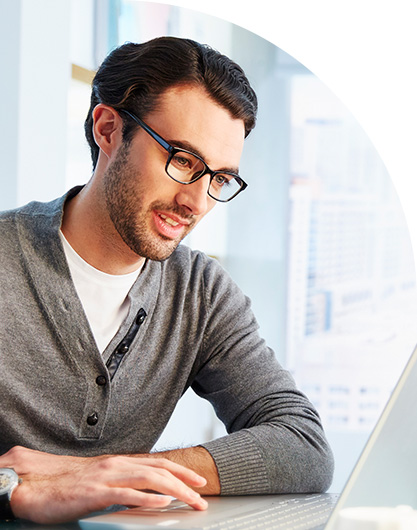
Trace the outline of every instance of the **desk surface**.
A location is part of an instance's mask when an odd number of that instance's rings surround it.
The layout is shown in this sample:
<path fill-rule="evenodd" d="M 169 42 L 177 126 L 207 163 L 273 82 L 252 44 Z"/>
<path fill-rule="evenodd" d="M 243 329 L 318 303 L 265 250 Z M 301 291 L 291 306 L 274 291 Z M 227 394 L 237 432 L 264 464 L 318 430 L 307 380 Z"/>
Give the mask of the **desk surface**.
<path fill-rule="evenodd" d="M 199 512 L 205 514 L 213 510 L 212 514 L 215 513 L 223 515 L 227 517 L 235 517 L 237 509 L 239 518 L 245 514 L 249 515 L 255 513 L 260 508 L 262 509 L 261 513 L 265 512 L 265 509 L 280 504 L 280 509 L 282 509 L 282 502 L 285 502 L 301 506 L 305 502 L 304 506 L 308 505 L 311 514 L 311 507 L 312 503 L 322 504 L 317 508 L 323 508 L 323 501 L 328 509 L 326 520 L 339 495 L 326 493 L 328 494 L 284 495 L 251 496 L 223 497 L 210 497 L 212 503 L 209 502 L 209 509 L 205 512 Z M 1 530 L 82 530 L 77 521 L 67 523 L 49 525 L 33 523 L 29 521 L 17 520 L 18 521 L 0 523 Z M 118 511 L 123 507 L 119 506 L 113 506 L 106 510 L 93 514 L 96 515 L 101 515 Z M 323 510 L 321 510 L 320 517 L 322 517 Z"/>

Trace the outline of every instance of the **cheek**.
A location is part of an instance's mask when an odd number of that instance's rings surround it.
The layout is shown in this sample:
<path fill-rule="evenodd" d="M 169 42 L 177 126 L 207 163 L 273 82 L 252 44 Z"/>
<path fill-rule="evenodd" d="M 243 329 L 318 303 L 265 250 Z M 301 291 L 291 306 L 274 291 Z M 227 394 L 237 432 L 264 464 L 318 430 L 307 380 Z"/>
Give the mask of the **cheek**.
<path fill-rule="evenodd" d="M 217 203 L 218 202 L 213 199 L 212 199 L 207 195 L 208 198 L 207 209 L 204 213 L 197 217 L 197 222 L 196 224 L 200 222 L 214 207 Z"/>
<path fill-rule="evenodd" d="M 145 157 L 139 166 L 141 178 L 141 187 L 145 190 L 162 196 L 166 196 L 175 192 L 176 184 L 165 172 L 165 165 L 163 161 L 150 157 Z"/>
<path fill-rule="evenodd" d="M 207 211 L 206 213 L 208 213 L 214 208 L 217 203 L 217 201 L 216 201 L 210 197 L 209 198 L 209 199 Z"/>

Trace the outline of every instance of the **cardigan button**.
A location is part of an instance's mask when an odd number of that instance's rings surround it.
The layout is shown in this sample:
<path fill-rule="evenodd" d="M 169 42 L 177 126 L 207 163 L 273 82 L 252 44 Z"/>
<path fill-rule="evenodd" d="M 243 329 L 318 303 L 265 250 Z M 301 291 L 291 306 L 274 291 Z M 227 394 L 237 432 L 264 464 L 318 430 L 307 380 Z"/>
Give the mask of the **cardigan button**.
<path fill-rule="evenodd" d="M 106 385 L 107 381 L 106 377 L 102 375 L 99 375 L 96 379 L 96 383 L 97 385 L 102 386 Z"/>
<path fill-rule="evenodd" d="M 87 419 L 87 424 L 91 426 L 93 426 L 97 424 L 98 422 L 98 416 L 96 412 L 94 412 L 88 416 Z"/>

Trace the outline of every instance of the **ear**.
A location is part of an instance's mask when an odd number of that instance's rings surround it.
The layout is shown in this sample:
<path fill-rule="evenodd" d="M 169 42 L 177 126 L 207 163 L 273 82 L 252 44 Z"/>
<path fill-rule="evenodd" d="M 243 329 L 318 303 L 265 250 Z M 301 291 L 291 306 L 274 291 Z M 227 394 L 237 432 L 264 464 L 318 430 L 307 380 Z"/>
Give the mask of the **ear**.
<path fill-rule="evenodd" d="M 108 157 L 110 157 L 114 151 L 118 149 L 122 140 L 122 132 L 123 122 L 117 111 L 111 107 L 103 104 L 98 104 L 93 111 L 93 134 L 95 142 L 103 153 Z"/>

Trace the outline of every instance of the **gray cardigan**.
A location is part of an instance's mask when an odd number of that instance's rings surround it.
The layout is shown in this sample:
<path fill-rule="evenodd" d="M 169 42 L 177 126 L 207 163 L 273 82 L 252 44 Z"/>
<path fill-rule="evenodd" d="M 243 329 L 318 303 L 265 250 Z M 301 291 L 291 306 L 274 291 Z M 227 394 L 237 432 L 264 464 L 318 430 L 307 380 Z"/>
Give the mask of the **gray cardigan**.
<path fill-rule="evenodd" d="M 181 395 L 191 386 L 198 395 L 210 401 L 230 434 L 202 445 L 211 453 L 218 468 L 222 494 L 241 494 L 322 491 L 328 488 L 333 474 L 333 460 L 316 411 L 304 395 L 298 391 L 290 374 L 278 364 L 273 353 L 259 336 L 250 303 L 217 262 L 182 245 L 164 262 L 147 261 L 129 294 L 131 304 L 128 316 L 102 355 L 98 350 L 71 278 L 59 237 L 64 196 L 50 203 L 34 203 L 0 215 L 0 455 L 16 444 L 57 454 L 87 455 L 149 452 L 157 441 Z M 106 363 L 128 334 L 138 314 L 147 316 L 137 325 L 112 379 Z"/>

